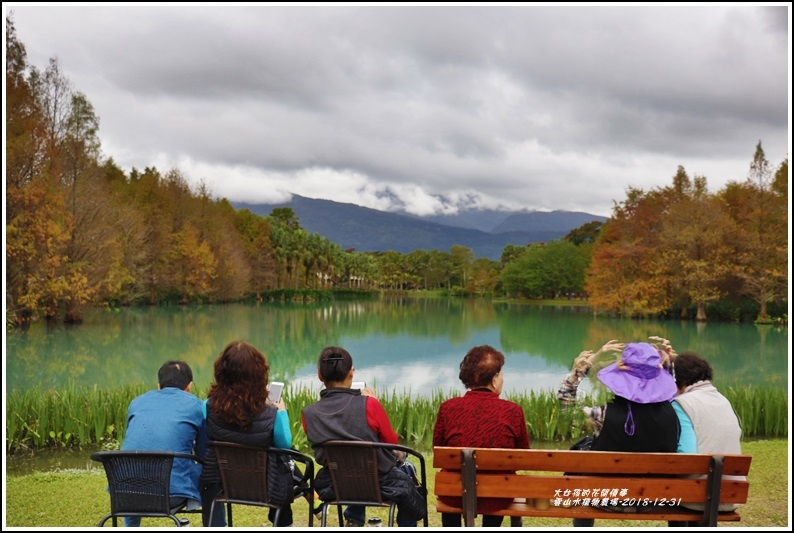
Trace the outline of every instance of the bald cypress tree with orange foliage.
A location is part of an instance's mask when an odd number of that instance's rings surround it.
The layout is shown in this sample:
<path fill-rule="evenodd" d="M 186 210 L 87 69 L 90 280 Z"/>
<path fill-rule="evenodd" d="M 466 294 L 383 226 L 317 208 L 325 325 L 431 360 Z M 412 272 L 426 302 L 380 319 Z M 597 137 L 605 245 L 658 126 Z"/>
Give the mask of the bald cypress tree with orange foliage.
<path fill-rule="evenodd" d="M 731 237 L 735 232 L 734 225 L 718 198 L 708 193 L 705 177 L 700 176 L 691 180 L 680 165 L 672 186 L 665 190 L 671 201 L 665 214 L 659 240 L 658 257 L 667 276 L 672 281 L 670 285 L 672 301 L 680 306 L 684 317 L 689 306 L 695 305 L 696 311 L 695 320 L 707 321 L 706 305 L 719 300 L 725 296 L 722 285 L 731 272 L 735 253 Z"/>
<path fill-rule="evenodd" d="M 587 272 L 586 285 L 590 305 L 596 310 L 611 312 L 621 316 L 636 317 L 648 316 L 664 312 L 670 307 L 671 302 L 669 286 L 671 281 L 659 257 L 660 235 L 663 223 L 663 215 L 669 205 L 665 196 L 656 190 L 647 193 L 635 188 L 628 188 L 628 198 L 614 207 L 612 215 L 602 227 L 593 250 L 592 260 Z"/>
<path fill-rule="evenodd" d="M 6 212 L 5 226 L 6 236 L 6 278 L 7 310 L 21 322 L 26 322 L 37 315 L 56 316 L 62 294 L 70 288 L 60 273 L 66 261 L 65 249 L 72 223 L 55 181 L 48 171 L 46 152 L 46 119 L 31 80 L 25 47 L 17 38 L 13 20 L 7 16 L 6 23 Z"/>
<path fill-rule="evenodd" d="M 781 165 L 773 180 L 759 142 L 751 167 L 750 177 L 743 183 L 730 182 L 719 194 L 709 194 L 705 177 L 700 176 L 690 179 L 683 167 L 679 166 L 671 185 L 646 192 L 629 187 L 627 199 L 614 207 L 612 216 L 604 225 L 595 244 L 586 282 L 590 305 L 597 311 L 607 311 L 623 316 L 638 317 L 665 314 L 679 306 L 683 317 L 694 307 L 696 320 L 707 321 L 707 305 L 721 301 L 730 301 L 737 305 L 743 294 L 756 301 L 759 307 L 759 321 L 767 318 L 767 303 L 786 298 L 788 265 L 786 200 L 788 195 L 787 160 Z"/>
<path fill-rule="evenodd" d="M 774 175 L 760 141 L 756 146 L 746 181 L 740 184 L 730 183 L 722 195 L 728 210 L 735 221 L 739 239 L 736 254 L 735 274 L 741 281 L 740 291 L 759 304 L 758 320 L 765 321 L 768 317 L 768 303 L 787 297 L 788 289 L 789 256 L 788 243 L 788 159 L 781 163 Z"/>

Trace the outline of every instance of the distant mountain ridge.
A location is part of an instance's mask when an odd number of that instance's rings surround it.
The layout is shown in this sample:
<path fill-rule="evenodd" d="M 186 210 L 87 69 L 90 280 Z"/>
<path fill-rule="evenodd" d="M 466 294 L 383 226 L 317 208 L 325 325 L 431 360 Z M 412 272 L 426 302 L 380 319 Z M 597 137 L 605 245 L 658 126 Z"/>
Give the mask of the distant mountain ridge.
<path fill-rule="evenodd" d="M 299 225 L 310 233 L 317 233 L 346 249 L 354 249 L 360 252 L 393 251 L 407 253 L 416 250 L 433 250 L 448 251 L 454 245 L 467 246 L 478 257 L 499 260 L 506 244 L 522 246 L 535 242 L 544 242 L 562 238 L 571 230 L 591 221 L 605 222 L 605 217 L 579 212 L 556 211 L 550 212 L 526 211 L 517 212 L 487 211 L 471 211 L 452 216 L 437 215 L 426 217 L 380 211 L 356 205 L 293 195 L 291 201 L 277 204 L 250 204 L 242 202 L 230 202 L 237 209 L 248 209 L 257 215 L 270 215 L 274 208 L 290 207 L 299 219 Z M 480 222 L 484 229 L 476 228 Z"/>

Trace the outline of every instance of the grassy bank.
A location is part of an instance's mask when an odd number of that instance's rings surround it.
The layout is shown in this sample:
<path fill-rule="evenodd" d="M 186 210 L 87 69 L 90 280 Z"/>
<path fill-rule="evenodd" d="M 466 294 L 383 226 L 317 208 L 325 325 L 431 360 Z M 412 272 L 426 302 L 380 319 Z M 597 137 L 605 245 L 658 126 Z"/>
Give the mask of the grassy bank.
<path fill-rule="evenodd" d="M 106 483 L 103 471 L 91 469 L 49 472 L 7 477 L 5 494 L 6 502 L 5 527 L 69 527 L 82 528 L 95 526 L 101 517 L 109 511 L 109 498 L 105 491 Z M 740 511 L 742 522 L 733 524 L 724 524 L 719 527 L 781 528 L 789 527 L 789 510 L 791 502 L 788 467 L 789 443 L 784 439 L 743 441 L 742 452 L 753 456 L 749 479 L 751 484 L 748 502 Z M 235 527 L 250 527 L 269 526 L 266 509 L 244 506 L 234 506 Z M 434 471 L 432 467 L 432 457 L 428 454 L 426 458 L 430 489 L 429 514 L 431 527 L 440 527 L 440 515 L 436 513 L 433 492 Z M 665 522 L 631 522 L 607 519 L 596 521 L 596 527 L 667 527 Z M 522 525 L 529 528 L 570 527 L 569 520 L 525 518 Z M 294 503 L 295 527 L 307 526 L 308 507 L 305 500 Z M 144 519 L 143 526 L 170 527 L 170 521 L 163 519 Z M 201 525 L 198 515 L 189 515 L 193 527 Z M 369 515 L 378 514 L 384 521 L 388 518 L 384 511 L 374 512 L 370 510 Z"/>

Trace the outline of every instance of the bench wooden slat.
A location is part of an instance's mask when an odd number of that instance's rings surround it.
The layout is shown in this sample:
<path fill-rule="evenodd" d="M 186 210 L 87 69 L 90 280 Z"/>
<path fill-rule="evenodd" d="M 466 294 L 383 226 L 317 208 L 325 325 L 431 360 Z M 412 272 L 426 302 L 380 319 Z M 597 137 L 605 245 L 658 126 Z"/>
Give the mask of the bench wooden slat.
<path fill-rule="evenodd" d="M 584 507 L 557 508 L 551 507 L 546 510 L 537 509 L 533 504 L 518 500 L 505 509 L 494 511 L 489 511 L 489 514 L 500 516 L 517 516 L 559 518 L 583 518 L 624 520 L 697 521 L 702 517 L 702 511 L 690 511 L 675 507 L 663 512 L 617 513 Z M 447 505 L 442 502 L 437 502 L 436 511 L 442 513 L 462 514 L 463 510 L 458 507 Z M 733 512 L 726 512 L 718 514 L 718 522 L 737 522 L 741 520 L 740 514 Z"/>
<path fill-rule="evenodd" d="M 513 498 L 518 494 L 526 498 L 541 498 L 552 499 L 559 494 L 573 494 L 573 491 L 587 489 L 591 495 L 594 489 L 607 489 L 626 490 L 625 496 L 618 496 L 619 499 L 638 498 L 674 498 L 692 502 L 705 501 L 707 479 L 621 477 L 607 477 L 599 478 L 575 476 L 547 475 L 494 474 L 477 478 L 477 497 L 506 497 Z M 460 496 L 463 488 L 462 477 L 459 472 L 442 472 L 436 473 L 435 484 L 435 494 L 443 496 Z M 723 480 L 721 484 L 721 492 L 720 501 L 724 503 L 745 503 L 747 499 L 749 483 L 745 481 Z"/>
<path fill-rule="evenodd" d="M 603 474 L 624 473 L 648 474 L 661 471 L 673 475 L 689 474 L 694 471 L 707 472 L 710 455 L 696 454 L 635 453 L 627 457 L 627 453 L 611 452 L 556 450 L 521 450 L 495 448 L 477 450 L 477 470 L 535 470 Z M 448 469 L 460 469 L 461 462 L 460 448 L 442 447 L 434 447 L 433 467 Z M 724 455 L 723 475 L 746 476 L 750 469 L 751 456 L 743 455 Z"/>
<path fill-rule="evenodd" d="M 434 447 L 433 466 L 441 470 L 436 473 L 435 490 L 438 512 L 463 513 L 467 525 L 473 525 L 476 507 L 485 498 L 506 498 L 514 502 L 502 511 L 490 513 L 505 516 L 528 516 L 562 518 L 584 518 L 630 520 L 671 520 L 702 521 L 713 526 L 719 521 L 739 521 L 741 516 L 737 512 L 716 513 L 717 503 L 746 503 L 750 484 L 744 479 L 728 479 L 724 476 L 747 476 L 752 456 L 738 454 L 714 456 L 703 454 L 605 452 L 560 450 L 529 450 L 445 447 Z M 662 501 L 709 502 L 707 511 L 693 511 L 680 507 L 659 505 L 644 512 L 609 512 L 598 508 L 591 500 L 601 497 L 602 491 L 609 502 L 624 505 L 639 501 L 649 503 Z M 468 512 L 440 500 L 446 497 L 454 497 L 468 507 Z M 539 500 L 545 503 L 539 507 L 534 506 Z M 716 482 L 710 487 L 712 477 Z"/>

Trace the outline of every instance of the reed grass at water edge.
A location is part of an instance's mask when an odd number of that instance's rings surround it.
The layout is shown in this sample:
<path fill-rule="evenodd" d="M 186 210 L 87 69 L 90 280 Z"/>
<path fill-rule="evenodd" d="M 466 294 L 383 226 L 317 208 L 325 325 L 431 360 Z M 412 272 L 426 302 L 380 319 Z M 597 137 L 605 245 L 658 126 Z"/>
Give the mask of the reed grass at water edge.
<path fill-rule="evenodd" d="M 107 389 L 92 387 L 69 387 L 56 391 L 29 390 L 9 393 L 6 399 L 6 453 L 34 452 L 38 449 L 78 447 L 116 449 L 124 439 L 127 408 L 132 399 L 148 390 L 147 386 L 139 385 Z M 788 438 L 788 396 L 785 388 L 770 386 L 725 387 L 722 391 L 734 407 L 742 425 L 744 438 Z M 436 414 L 440 403 L 458 393 L 435 390 L 426 396 L 412 396 L 409 392 L 385 391 L 378 396 L 403 444 L 422 451 L 430 450 Z M 505 397 L 523 407 L 531 441 L 572 442 L 586 432 L 583 415 L 580 409 L 563 410 L 553 390 L 545 392 L 512 393 Z M 317 400 L 316 391 L 306 387 L 288 385 L 284 395 L 290 417 L 294 448 L 310 454 L 310 447 L 300 424 L 300 414 L 305 407 Z M 606 398 L 585 398 L 585 402 L 594 405 L 604 402 Z M 206 391 L 196 391 L 200 398 L 206 397 Z"/>

